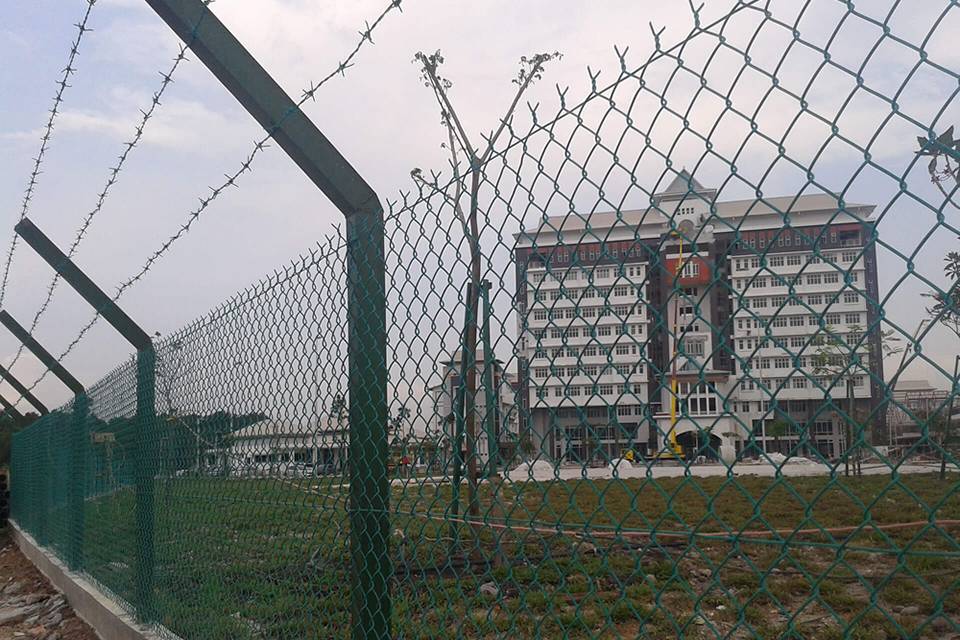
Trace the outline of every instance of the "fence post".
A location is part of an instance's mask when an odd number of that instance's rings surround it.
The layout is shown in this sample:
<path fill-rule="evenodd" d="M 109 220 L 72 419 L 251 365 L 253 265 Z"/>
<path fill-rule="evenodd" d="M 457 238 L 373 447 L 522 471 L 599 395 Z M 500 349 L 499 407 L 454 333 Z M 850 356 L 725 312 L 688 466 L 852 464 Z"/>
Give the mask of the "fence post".
<path fill-rule="evenodd" d="M 43 419 L 38 435 L 42 442 L 35 450 L 36 454 L 34 465 L 37 480 L 35 484 L 37 488 L 34 503 L 35 507 L 36 521 L 34 536 L 39 546 L 46 546 L 49 540 L 48 535 L 50 492 L 50 480 L 49 457 L 50 446 L 49 437 L 49 423 L 52 418 L 49 414 Z"/>
<path fill-rule="evenodd" d="M 83 565 L 83 548 L 85 535 L 84 500 L 86 485 L 86 472 L 87 422 L 89 403 L 86 393 L 78 393 L 74 400 L 71 430 L 69 471 L 70 479 L 68 492 L 69 531 L 67 553 L 67 564 L 72 571 L 79 571 Z"/>
<path fill-rule="evenodd" d="M 154 468 L 156 460 L 153 449 L 156 418 L 155 411 L 155 350 L 151 346 L 138 350 L 136 360 L 137 377 L 136 386 L 135 492 L 135 520 L 137 537 L 136 548 L 136 607 L 140 620 L 147 622 L 154 620 L 153 599 L 155 564 L 154 531 L 155 527 L 154 494 Z"/>
<path fill-rule="evenodd" d="M 146 0 L 147 4 L 179 36 L 210 71 L 344 215 L 346 222 L 348 299 L 349 403 L 350 526 L 352 566 L 352 634 L 355 639 L 387 640 L 390 636 L 389 488 L 387 472 L 386 331 L 383 210 L 375 192 L 289 96 L 202 0 Z"/>
<path fill-rule="evenodd" d="M 387 470 L 388 446 L 387 440 L 385 286 L 382 215 L 352 215 L 346 218 L 349 315 L 348 327 L 349 371 L 349 423 L 350 523 L 352 579 L 351 591 L 352 637 L 356 640 L 389 640 L 391 621 L 389 582 L 392 570 L 389 554 L 389 484 Z"/>

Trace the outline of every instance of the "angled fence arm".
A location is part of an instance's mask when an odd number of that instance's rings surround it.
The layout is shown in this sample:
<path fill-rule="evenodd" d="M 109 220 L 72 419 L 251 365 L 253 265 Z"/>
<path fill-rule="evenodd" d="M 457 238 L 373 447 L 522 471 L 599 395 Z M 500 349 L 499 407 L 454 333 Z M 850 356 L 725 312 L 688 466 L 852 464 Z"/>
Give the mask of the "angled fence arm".
<path fill-rule="evenodd" d="M 0 322 L 46 367 L 66 386 L 74 393 L 74 399 L 70 432 L 70 445 L 68 471 L 70 478 L 68 489 L 68 524 L 70 532 L 67 541 L 66 558 L 68 566 L 75 572 L 82 567 L 82 553 L 85 530 L 83 503 L 85 484 L 87 411 L 89 405 L 84 386 L 21 325 L 4 309 L 0 313 Z"/>
<path fill-rule="evenodd" d="M 388 580 L 392 572 L 389 554 L 389 487 L 387 473 L 386 327 L 383 211 L 375 192 L 267 72 L 201 0 L 145 0 L 161 19 L 168 25 L 341 212 L 346 218 L 349 345 L 349 424 L 352 635 L 356 639 L 386 640 L 390 638 L 391 605 Z"/>
<path fill-rule="evenodd" d="M 135 322 L 26 217 L 15 226 L 15 231 L 123 337 L 137 350 L 136 407 L 137 428 L 134 453 L 135 465 L 135 519 L 137 534 L 135 555 L 136 561 L 134 593 L 137 616 L 141 621 L 150 622 L 155 618 L 153 591 L 154 587 L 154 469 L 156 462 L 155 449 L 155 355 L 153 343 L 148 334 Z M 84 393 L 75 411 L 75 433 L 78 438 L 84 436 L 88 406 Z M 82 562 L 79 549 L 72 549 L 72 562 Z M 73 526 L 82 527 L 82 513 L 79 521 L 75 519 Z M 86 446 L 85 438 L 81 445 Z"/>
<path fill-rule="evenodd" d="M 75 394 L 82 394 L 85 390 L 82 384 L 68 371 L 23 327 L 4 309 L 0 313 L 0 322 L 46 367 L 66 386 Z"/>
<path fill-rule="evenodd" d="M 2 396 L 0 396 L 0 405 L 2 405 L 4 409 L 4 412 L 8 413 L 16 419 L 20 419 L 24 416 L 15 408 L 15 406 Z"/>
<path fill-rule="evenodd" d="M 36 408 L 41 415 L 45 415 L 50 412 L 45 405 L 34 396 L 28 388 L 24 385 L 5 368 L 0 365 L 0 376 L 5 380 L 25 399 Z"/>

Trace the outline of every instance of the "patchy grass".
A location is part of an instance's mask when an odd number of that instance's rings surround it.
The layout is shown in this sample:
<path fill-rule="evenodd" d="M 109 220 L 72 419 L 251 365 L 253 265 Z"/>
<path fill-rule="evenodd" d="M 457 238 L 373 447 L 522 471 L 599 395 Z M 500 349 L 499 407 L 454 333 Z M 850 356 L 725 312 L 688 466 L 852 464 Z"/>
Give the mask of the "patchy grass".
<path fill-rule="evenodd" d="M 479 495 L 481 524 L 450 523 L 451 486 L 424 482 L 391 488 L 391 540 L 394 635 L 404 638 L 554 638 L 717 637 L 892 638 L 960 633 L 960 581 L 954 568 L 960 557 L 955 527 L 877 528 L 902 522 L 959 519 L 958 476 L 942 482 L 931 476 L 839 478 L 696 478 L 484 484 Z M 157 482 L 155 490 L 156 607 L 159 621 L 183 638 L 345 638 L 349 635 L 350 581 L 348 489 L 335 480 L 180 478 Z M 135 602 L 137 543 L 134 491 L 124 488 L 86 501 L 85 571 L 126 602 Z M 465 486 L 458 513 L 466 511 Z"/>

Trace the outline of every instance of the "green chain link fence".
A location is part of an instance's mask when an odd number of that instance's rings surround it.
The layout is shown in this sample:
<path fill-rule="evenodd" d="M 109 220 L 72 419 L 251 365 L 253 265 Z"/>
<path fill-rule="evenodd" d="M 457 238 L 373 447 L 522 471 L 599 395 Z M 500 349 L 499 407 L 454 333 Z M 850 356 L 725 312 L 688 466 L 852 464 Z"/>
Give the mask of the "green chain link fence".
<path fill-rule="evenodd" d="M 188 638 L 350 637 L 352 619 L 376 620 L 352 637 L 463 638 L 935 638 L 960 634 L 958 469 L 949 427 L 958 390 L 953 360 L 960 344 L 957 275 L 929 253 L 957 247 L 959 143 L 952 139 L 960 77 L 949 63 L 950 35 L 960 16 L 955 1 L 908 21 L 906 2 L 886 2 L 882 13 L 850 3 L 743 3 L 717 23 L 697 24 L 678 46 L 662 47 L 638 67 L 622 51 L 614 79 L 593 74 L 581 99 L 561 89 L 555 114 L 534 107 L 508 120 L 494 148 L 471 159 L 449 107 L 443 108 L 451 146 L 463 150 L 455 176 L 414 172 L 414 189 L 392 205 L 385 218 L 388 420 L 369 440 L 351 442 L 352 408 L 379 393 L 375 382 L 348 378 L 350 335 L 364 318 L 349 318 L 350 297 L 383 294 L 348 288 L 347 265 L 358 236 L 330 238 L 278 273 L 124 364 L 76 399 L 15 436 L 12 457 L 12 518 L 18 527 L 163 633 Z M 920 396 L 901 395 L 904 368 L 921 363 L 940 378 Z M 385 457 L 390 478 L 365 473 L 371 459 Z M 440 78 L 438 58 L 422 57 L 426 78 Z M 385 596 L 350 605 L 354 587 Z M 374 531 L 352 531 L 359 510 Z M 549 74 L 547 55 L 525 69 Z M 351 574 L 357 556 L 367 557 L 363 576 Z"/>

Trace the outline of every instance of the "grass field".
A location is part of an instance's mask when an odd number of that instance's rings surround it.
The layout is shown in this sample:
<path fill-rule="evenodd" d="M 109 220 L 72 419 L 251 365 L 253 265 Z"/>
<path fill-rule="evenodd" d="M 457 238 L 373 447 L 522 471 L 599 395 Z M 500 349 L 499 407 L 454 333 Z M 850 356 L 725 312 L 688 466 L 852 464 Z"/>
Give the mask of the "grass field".
<path fill-rule="evenodd" d="M 450 485 L 417 481 L 392 488 L 391 514 L 395 637 L 410 638 L 633 638 L 638 637 L 747 638 L 856 638 L 947 637 L 960 631 L 960 546 L 957 541 L 960 517 L 959 475 L 940 481 L 932 474 L 851 478 L 689 478 L 484 484 L 480 494 L 481 523 L 449 523 Z M 183 638 L 348 638 L 350 565 L 346 489 L 333 482 L 268 479 L 177 478 L 156 483 L 157 608 L 161 623 Z M 87 501 L 86 570 L 101 584 L 124 599 L 133 597 L 136 536 L 132 490 L 121 490 Z"/>

